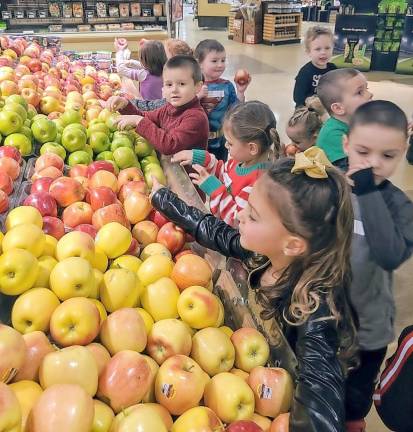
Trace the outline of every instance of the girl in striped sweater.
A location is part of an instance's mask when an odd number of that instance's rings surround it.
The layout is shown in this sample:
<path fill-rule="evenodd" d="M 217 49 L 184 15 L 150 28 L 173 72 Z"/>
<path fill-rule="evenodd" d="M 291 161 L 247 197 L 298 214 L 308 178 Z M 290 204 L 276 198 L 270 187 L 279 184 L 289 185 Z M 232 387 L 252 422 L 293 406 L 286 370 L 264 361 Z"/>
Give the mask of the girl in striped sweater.
<path fill-rule="evenodd" d="M 228 161 L 217 160 L 214 155 L 202 150 L 188 150 L 177 153 L 173 156 L 172 161 L 181 163 L 181 165 L 192 165 L 194 172 L 189 174 L 194 184 L 198 185 L 201 190 L 208 195 L 211 213 L 233 226 L 237 225 L 237 213 L 246 206 L 253 184 L 268 167 L 270 162 L 279 157 L 280 147 L 280 142 L 276 127 L 276 120 L 274 114 L 266 104 L 256 101 L 251 101 L 233 106 L 226 114 L 223 126 L 223 130 L 230 156 Z"/>

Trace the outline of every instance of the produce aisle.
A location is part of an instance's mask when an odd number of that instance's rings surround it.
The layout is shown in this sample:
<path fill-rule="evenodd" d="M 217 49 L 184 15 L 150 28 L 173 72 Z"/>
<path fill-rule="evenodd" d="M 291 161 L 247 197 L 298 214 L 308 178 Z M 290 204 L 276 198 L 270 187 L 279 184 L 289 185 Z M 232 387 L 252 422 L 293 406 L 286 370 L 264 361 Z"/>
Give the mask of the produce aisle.
<path fill-rule="evenodd" d="M 41 41 L 1 36 L 0 41 L 3 63 L 0 67 L 1 110 L 0 115 L 0 225 L 1 229 L 0 290 L 0 431 L 7 423 L 8 430 L 40 432 L 100 432 L 104 431 L 179 432 L 204 430 L 238 432 L 244 427 L 251 431 L 286 431 L 294 381 L 295 360 L 276 324 L 269 327 L 259 319 L 259 308 L 246 285 L 246 274 L 241 264 L 204 249 L 150 206 L 149 194 L 153 177 L 167 185 L 190 204 L 203 209 L 203 204 L 185 171 L 166 157 L 159 157 L 148 142 L 133 131 L 119 132 L 115 124 L 118 114 L 102 107 L 101 102 L 120 91 L 121 79 L 101 58 L 75 59 L 59 52 L 59 41 L 46 39 Z"/>

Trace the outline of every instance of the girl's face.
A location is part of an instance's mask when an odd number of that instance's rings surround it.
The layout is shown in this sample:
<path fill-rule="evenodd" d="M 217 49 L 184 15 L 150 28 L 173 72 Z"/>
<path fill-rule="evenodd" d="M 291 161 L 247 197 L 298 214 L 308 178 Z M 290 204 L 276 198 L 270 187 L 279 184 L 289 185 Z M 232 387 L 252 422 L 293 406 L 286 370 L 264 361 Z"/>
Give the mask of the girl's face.
<path fill-rule="evenodd" d="M 313 64 L 318 67 L 322 69 L 326 68 L 327 64 L 330 60 L 332 56 L 333 48 L 333 40 L 331 36 L 327 35 L 321 35 L 317 37 L 317 38 L 310 42 L 308 53 L 310 57 Z"/>
<path fill-rule="evenodd" d="M 256 182 L 249 197 L 248 205 L 238 215 L 239 222 L 240 242 L 245 249 L 253 251 L 268 257 L 273 261 L 278 258 L 285 260 L 285 248 L 294 236 L 285 227 L 282 222 L 281 218 L 276 209 L 277 205 L 269 202 L 268 189 L 276 186 L 279 191 L 279 199 L 282 200 L 287 197 L 287 192 L 281 187 L 277 185 L 264 175 L 261 179 Z"/>
<path fill-rule="evenodd" d="M 248 162 L 252 160 L 257 156 L 254 151 L 257 147 L 257 144 L 249 143 L 245 144 L 233 136 L 231 124 L 229 121 L 225 121 L 223 126 L 223 130 L 226 141 L 226 146 L 229 152 L 230 157 L 236 161 L 241 163 Z"/>
<path fill-rule="evenodd" d="M 225 51 L 221 52 L 215 51 L 210 51 L 206 56 L 204 60 L 200 64 L 201 70 L 206 80 L 209 81 L 215 80 L 220 78 L 225 71 L 226 63 L 226 55 Z"/>
<path fill-rule="evenodd" d="M 286 130 L 287 135 L 291 141 L 291 143 L 298 147 L 301 152 L 303 152 L 309 148 L 315 145 L 316 140 L 316 136 L 308 137 L 305 130 L 304 125 L 300 123 L 298 123 L 293 126 L 288 126 Z"/>

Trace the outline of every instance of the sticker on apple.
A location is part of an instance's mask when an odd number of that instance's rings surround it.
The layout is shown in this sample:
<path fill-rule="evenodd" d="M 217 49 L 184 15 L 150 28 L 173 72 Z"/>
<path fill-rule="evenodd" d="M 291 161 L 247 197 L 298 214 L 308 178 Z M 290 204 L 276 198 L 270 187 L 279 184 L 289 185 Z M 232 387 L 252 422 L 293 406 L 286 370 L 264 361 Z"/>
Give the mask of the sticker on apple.
<path fill-rule="evenodd" d="M 260 399 L 262 399 L 267 400 L 272 399 L 272 389 L 264 384 L 261 384 L 258 388 L 258 394 Z"/>
<path fill-rule="evenodd" d="M 174 397 L 175 396 L 175 392 L 174 387 L 172 384 L 163 384 L 162 387 L 162 393 L 166 398 L 170 399 Z"/>

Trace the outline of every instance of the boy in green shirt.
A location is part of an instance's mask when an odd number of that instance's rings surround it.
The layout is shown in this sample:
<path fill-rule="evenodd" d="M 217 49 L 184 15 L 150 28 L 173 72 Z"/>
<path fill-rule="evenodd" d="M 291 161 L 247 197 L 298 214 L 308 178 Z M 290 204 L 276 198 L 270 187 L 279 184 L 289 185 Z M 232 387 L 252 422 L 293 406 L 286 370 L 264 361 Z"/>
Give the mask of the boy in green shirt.
<path fill-rule="evenodd" d="M 350 68 L 330 71 L 321 77 L 317 89 L 317 93 L 323 105 L 330 115 L 330 117 L 325 123 L 321 129 L 317 139 L 316 145 L 323 149 L 329 159 L 332 163 L 343 171 L 347 171 L 348 167 L 348 160 L 343 148 L 343 137 L 348 133 L 349 127 L 348 125 L 351 117 L 358 107 L 371 100 L 372 95 L 368 90 L 367 81 L 363 74 L 356 70 Z"/>

